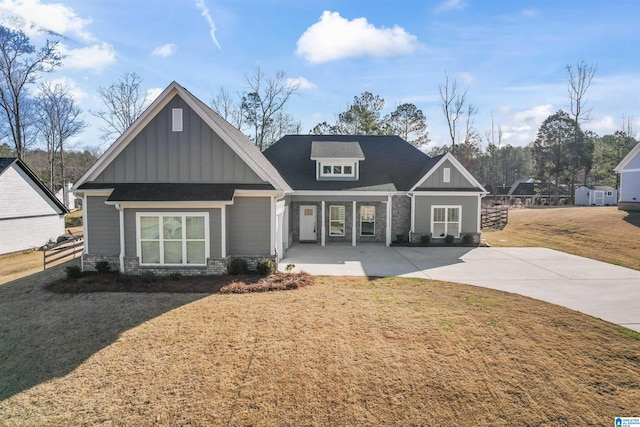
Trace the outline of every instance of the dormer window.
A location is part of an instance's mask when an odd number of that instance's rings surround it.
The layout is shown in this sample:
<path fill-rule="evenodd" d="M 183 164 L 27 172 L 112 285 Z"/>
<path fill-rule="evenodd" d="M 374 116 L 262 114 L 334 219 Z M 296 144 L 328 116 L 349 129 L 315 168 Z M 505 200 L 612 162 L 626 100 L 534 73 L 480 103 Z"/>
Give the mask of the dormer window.
<path fill-rule="evenodd" d="M 359 162 L 365 159 L 359 143 L 356 141 L 312 141 L 311 154 L 311 160 L 316 160 L 316 180 L 359 180 Z"/>

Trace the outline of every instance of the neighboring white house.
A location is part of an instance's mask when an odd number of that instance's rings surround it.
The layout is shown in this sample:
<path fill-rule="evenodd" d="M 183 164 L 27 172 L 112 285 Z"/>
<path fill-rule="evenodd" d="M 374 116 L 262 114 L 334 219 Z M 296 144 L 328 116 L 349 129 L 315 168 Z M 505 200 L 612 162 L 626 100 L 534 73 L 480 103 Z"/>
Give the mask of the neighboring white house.
<path fill-rule="evenodd" d="M 40 181 L 22 161 L 16 158 L 0 158 L 0 254 L 18 251 L 42 246 L 50 239 L 64 234 L 65 216 L 69 211 Z"/>
<path fill-rule="evenodd" d="M 65 204 L 69 211 L 73 211 L 77 208 L 76 203 L 76 197 L 71 191 L 73 184 L 71 183 L 66 183 L 64 187 L 60 186 L 57 190 L 55 194 L 56 198 L 62 203 L 64 204 L 64 198 L 65 186 L 68 199 L 68 204 Z"/>
<path fill-rule="evenodd" d="M 617 204 L 617 191 L 615 188 L 608 186 L 581 186 L 575 190 L 575 205 L 598 206 L 612 206 Z"/>
<path fill-rule="evenodd" d="M 636 144 L 634 147 L 616 167 L 614 171 L 620 174 L 619 200 L 618 207 L 623 210 L 640 210 L 640 144 Z"/>

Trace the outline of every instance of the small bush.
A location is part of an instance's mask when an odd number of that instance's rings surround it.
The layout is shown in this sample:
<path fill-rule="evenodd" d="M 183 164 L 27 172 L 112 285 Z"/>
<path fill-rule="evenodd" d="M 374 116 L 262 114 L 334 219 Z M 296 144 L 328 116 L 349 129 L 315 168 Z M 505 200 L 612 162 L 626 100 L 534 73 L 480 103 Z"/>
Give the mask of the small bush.
<path fill-rule="evenodd" d="M 144 271 L 140 276 L 140 281 L 145 284 L 149 284 L 155 282 L 156 278 L 155 274 L 151 271 Z"/>
<path fill-rule="evenodd" d="M 77 278 L 81 277 L 82 273 L 81 268 L 78 266 L 67 266 L 65 269 L 67 279 Z"/>
<path fill-rule="evenodd" d="M 396 242 L 399 243 L 404 243 L 406 240 L 406 236 L 403 234 L 401 233 L 396 235 Z"/>
<path fill-rule="evenodd" d="M 287 265 L 286 268 L 287 273 L 291 273 L 295 268 L 295 264 L 293 263 L 291 263 Z"/>
<path fill-rule="evenodd" d="M 420 240 L 421 244 L 426 245 L 428 245 L 429 244 L 431 240 L 431 236 L 427 234 L 423 235 L 421 235 Z"/>
<path fill-rule="evenodd" d="M 67 216 L 65 219 L 65 228 L 68 227 L 74 227 L 83 225 L 83 220 L 81 216 L 77 216 L 71 217 Z"/>
<path fill-rule="evenodd" d="M 95 267 L 96 271 L 100 274 L 104 274 L 107 273 L 111 271 L 111 268 L 108 261 L 98 261 L 95 263 Z"/>
<path fill-rule="evenodd" d="M 455 236 L 447 234 L 449 235 L 446 235 L 444 240 L 446 244 L 452 244 L 454 241 L 454 237 Z"/>
<path fill-rule="evenodd" d="M 257 263 L 257 271 L 259 275 L 264 277 L 269 276 L 275 273 L 276 271 L 275 265 L 273 261 L 272 260 L 264 259 L 266 260 L 262 260 Z"/>
<path fill-rule="evenodd" d="M 231 262 L 229 266 L 229 274 L 233 275 L 246 274 L 247 274 L 248 270 L 248 265 L 246 260 L 241 258 L 236 258 L 231 261 Z"/>
<path fill-rule="evenodd" d="M 473 235 L 471 234 L 465 234 L 464 236 L 463 234 L 462 242 L 465 244 L 469 244 L 473 243 Z"/>

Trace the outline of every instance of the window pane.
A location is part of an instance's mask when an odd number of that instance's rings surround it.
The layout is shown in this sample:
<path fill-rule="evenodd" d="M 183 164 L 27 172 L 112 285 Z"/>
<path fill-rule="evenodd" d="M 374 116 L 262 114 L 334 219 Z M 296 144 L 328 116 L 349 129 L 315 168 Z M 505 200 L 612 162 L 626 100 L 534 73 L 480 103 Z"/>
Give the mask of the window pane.
<path fill-rule="evenodd" d="M 433 226 L 433 237 L 445 237 L 445 224 L 443 223 L 434 223 Z"/>
<path fill-rule="evenodd" d="M 450 222 L 452 221 L 457 222 L 459 219 L 459 209 L 457 208 L 449 208 L 448 211 L 448 216 L 447 220 Z"/>
<path fill-rule="evenodd" d="M 333 174 L 342 174 L 342 167 L 340 166 L 333 166 Z"/>
<path fill-rule="evenodd" d="M 204 217 L 186 217 L 186 239 L 205 239 L 205 224 Z"/>
<path fill-rule="evenodd" d="M 372 206 L 362 206 L 361 209 L 361 220 L 364 221 L 373 221 L 375 218 L 375 208 Z"/>
<path fill-rule="evenodd" d="M 191 241 L 187 243 L 187 264 L 205 264 L 205 241 Z"/>
<path fill-rule="evenodd" d="M 459 224 L 457 223 L 449 223 L 447 229 L 447 233 L 456 237 L 460 236 L 459 235 Z"/>
<path fill-rule="evenodd" d="M 173 240 L 178 239 L 182 239 L 182 217 L 176 216 L 169 217 L 163 217 L 163 237 L 166 241 L 168 239 Z"/>
<path fill-rule="evenodd" d="M 375 231 L 374 222 L 362 222 L 361 225 L 361 235 L 364 236 L 374 236 Z"/>
<path fill-rule="evenodd" d="M 343 236 L 344 234 L 344 222 L 335 221 L 331 221 L 330 226 L 330 235 L 335 236 Z"/>
<path fill-rule="evenodd" d="M 343 171 L 345 175 L 349 175 L 353 174 L 352 170 L 352 166 L 344 166 L 343 169 Z"/>
<path fill-rule="evenodd" d="M 159 239 L 159 217 L 140 217 L 140 235 L 141 239 Z"/>
<path fill-rule="evenodd" d="M 182 241 L 164 241 L 164 264 L 182 264 Z"/>
<path fill-rule="evenodd" d="M 331 174 L 331 166 L 325 165 L 324 167 L 323 165 L 322 172 L 324 174 Z"/>
<path fill-rule="evenodd" d="M 331 220 L 342 220 L 343 222 L 345 215 L 345 207 L 343 206 L 331 206 L 330 208 L 330 212 Z"/>
<path fill-rule="evenodd" d="M 144 264 L 159 263 L 160 261 L 159 242 L 155 241 L 142 241 L 141 244 L 141 251 L 142 263 Z"/>
<path fill-rule="evenodd" d="M 445 220 L 445 208 L 434 208 L 434 216 L 433 221 L 440 222 L 446 221 Z"/>

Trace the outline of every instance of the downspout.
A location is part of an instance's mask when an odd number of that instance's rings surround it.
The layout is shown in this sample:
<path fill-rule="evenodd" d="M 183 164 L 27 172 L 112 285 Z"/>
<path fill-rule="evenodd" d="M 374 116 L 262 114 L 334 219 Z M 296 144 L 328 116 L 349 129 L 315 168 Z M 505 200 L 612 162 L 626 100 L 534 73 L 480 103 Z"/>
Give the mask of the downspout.
<path fill-rule="evenodd" d="M 120 252 L 119 256 L 120 272 L 123 273 L 125 272 L 124 268 L 125 248 L 125 242 L 124 219 L 124 209 L 119 203 L 114 206 L 119 211 L 120 233 Z"/>

